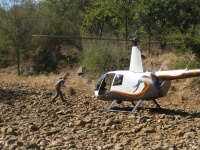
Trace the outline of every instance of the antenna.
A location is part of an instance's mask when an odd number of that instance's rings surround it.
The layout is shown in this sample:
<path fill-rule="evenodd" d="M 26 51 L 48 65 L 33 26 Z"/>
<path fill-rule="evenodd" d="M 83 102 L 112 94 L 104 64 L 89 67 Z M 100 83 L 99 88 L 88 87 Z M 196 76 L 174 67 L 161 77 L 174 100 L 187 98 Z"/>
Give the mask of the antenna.
<path fill-rule="evenodd" d="M 164 65 L 166 61 L 167 60 L 165 60 L 159 70 L 160 72 L 161 70 Z"/>
<path fill-rule="evenodd" d="M 152 69 L 153 64 L 151 60 L 149 67 L 148 65 L 148 67 L 146 71 L 147 72 L 150 70 L 148 69 Z"/>
<path fill-rule="evenodd" d="M 190 60 L 187 65 L 185 70 L 187 70 L 189 65 L 190 65 L 191 62 L 194 56 L 194 54 L 193 54 Z"/>

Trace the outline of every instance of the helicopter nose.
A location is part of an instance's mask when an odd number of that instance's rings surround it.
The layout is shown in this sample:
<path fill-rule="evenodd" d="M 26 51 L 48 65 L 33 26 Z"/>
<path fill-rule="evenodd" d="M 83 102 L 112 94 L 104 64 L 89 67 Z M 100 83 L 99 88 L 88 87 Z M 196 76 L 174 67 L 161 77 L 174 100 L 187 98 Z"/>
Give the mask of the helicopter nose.
<path fill-rule="evenodd" d="M 95 95 L 95 97 L 98 97 L 98 91 L 94 91 Z"/>

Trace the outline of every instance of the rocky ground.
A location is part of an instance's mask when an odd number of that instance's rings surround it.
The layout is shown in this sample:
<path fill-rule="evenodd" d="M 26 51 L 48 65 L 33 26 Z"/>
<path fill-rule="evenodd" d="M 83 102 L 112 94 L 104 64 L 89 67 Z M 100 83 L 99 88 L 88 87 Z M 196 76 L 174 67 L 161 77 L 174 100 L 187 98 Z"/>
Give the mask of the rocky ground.
<path fill-rule="evenodd" d="M 189 87 L 191 80 L 187 79 L 180 81 L 174 81 L 167 97 L 158 100 L 158 103 L 164 108 L 164 111 L 159 110 L 152 102 L 144 102 L 138 111 L 133 114 L 128 113 L 110 112 L 99 110 L 108 107 L 111 102 L 104 102 L 96 100 L 92 92 L 92 83 L 89 87 L 79 88 L 75 88 L 76 94 L 71 96 L 67 90 L 68 87 L 64 90 L 66 102 L 62 103 L 59 99 L 53 104 L 49 103 L 50 98 L 56 93 L 52 87 L 53 83 L 49 82 L 49 76 L 37 78 L 19 77 L 9 75 L 11 74 L 0 73 L 0 136 L 0 149 L 7 150 L 22 150 L 26 149 L 47 150 L 58 150 L 62 149 L 79 150 L 103 150 L 107 149 L 122 150 L 137 150 L 146 149 L 155 150 L 159 149 L 174 150 L 178 149 L 189 150 L 200 150 L 200 84 L 196 84 Z M 74 85 L 75 80 L 70 84 Z M 128 102 L 123 105 L 130 105 Z M 122 106 L 118 105 L 118 108 Z"/>

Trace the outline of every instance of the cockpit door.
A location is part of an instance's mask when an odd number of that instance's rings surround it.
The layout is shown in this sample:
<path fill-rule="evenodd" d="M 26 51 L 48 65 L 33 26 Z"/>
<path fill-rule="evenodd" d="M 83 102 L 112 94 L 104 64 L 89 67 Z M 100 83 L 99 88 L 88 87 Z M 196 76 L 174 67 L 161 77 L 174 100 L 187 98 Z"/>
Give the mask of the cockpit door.
<path fill-rule="evenodd" d="M 105 74 L 100 77 L 96 84 L 95 90 L 95 94 L 96 96 L 98 95 L 102 95 L 106 93 L 107 91 L 108 93 L 110 89 L 115 75 L 116 74 L 112 73 L 110 74 Z"/>

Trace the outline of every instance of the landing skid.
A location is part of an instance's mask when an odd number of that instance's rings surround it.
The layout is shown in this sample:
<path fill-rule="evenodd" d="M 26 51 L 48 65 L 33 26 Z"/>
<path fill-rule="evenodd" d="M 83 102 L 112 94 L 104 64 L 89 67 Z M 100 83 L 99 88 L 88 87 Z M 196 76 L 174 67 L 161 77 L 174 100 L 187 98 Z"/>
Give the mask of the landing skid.
<path fill-rule="evenodd" d="M 133 106 L 134 106 L 132 110 L 131 111 L 119 110 L 112 109 L 114 106 L 118 101 L 116 100 L 114 100 L 106 110 L 102 110 L 105 111 L 118 112 L 131 113 L 135 113 L 135 112 L 142 103 L 144 101 L 140 99 L 135 106 L 134 102 L 132 102 Z M 163 110 L 160 106 L 156 101 L 157 100 L 153 99 L 152 100 L 156 105 L 159 109 Z"/>
<path fill-rule="evenodd" d="M 116 110 L 112 109 L 115 104 L 117 101 L 118 100 L 114 100 L 107 109 L 107 111 L 121 112 L 135 113 L 134 112 L 136 111 L 143 101 L 144 100 L 139 100 L 137 104 L 136 104 L 132 110 L 133 111 L 124 111 Z"/>

